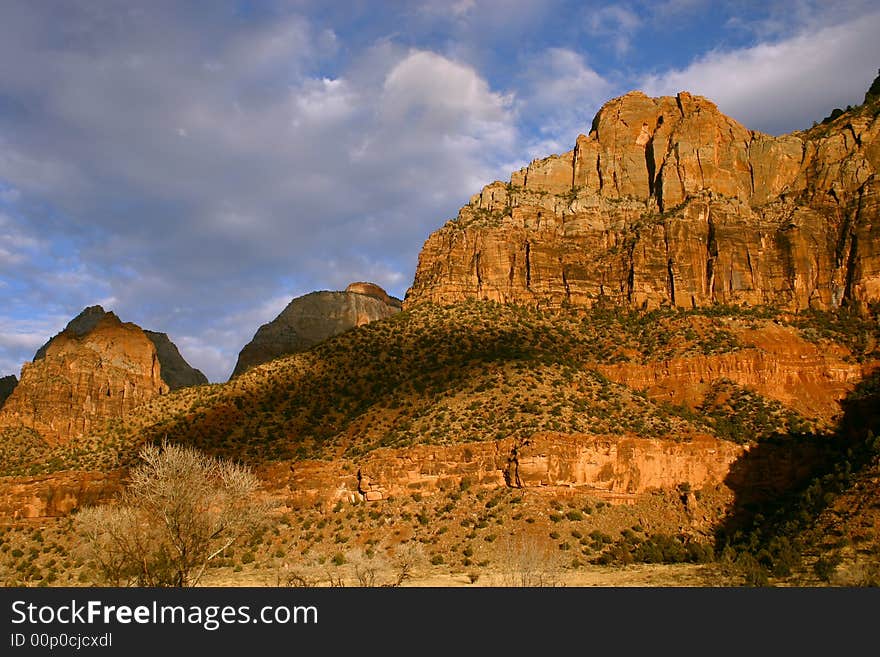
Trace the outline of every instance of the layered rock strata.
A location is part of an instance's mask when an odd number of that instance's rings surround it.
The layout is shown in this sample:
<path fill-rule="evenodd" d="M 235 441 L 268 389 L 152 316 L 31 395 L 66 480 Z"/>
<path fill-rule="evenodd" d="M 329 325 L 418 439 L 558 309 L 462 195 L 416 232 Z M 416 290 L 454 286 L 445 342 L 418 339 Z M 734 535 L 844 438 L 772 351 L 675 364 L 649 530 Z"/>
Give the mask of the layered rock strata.
<path fill-rule="evenodd" d="M 100 426 L 109 419 L 122 417 L 144 401 L 178 387 L 208 382 L 203 374 L 189 366 L 164 334 L 149 334 L 133 323 L 122 323 L 115 314 L 96 306 L 86 309 L 37 352 L 33 362 L 24 364 L 19 383 L 0 411 L 0 426 L 25 426 L 34 429 L 51 445 L 60 444 Z"/>
<path fill-rule="evenodd" d="M 849 304 L 861 309 L 880 299 L 880 225 L 878 218 L 880 151 L 878 101 L 810 130 L 777 137 L 750 130 L 725 115 L 709 100 L 683 92 L 674 97 L 651 98 L 636 91 L 606 103 L 596 115 L 589 135 L 579 135 L 573 150 L 539 160 L 512 174 L 509 182 L 494 182 L 475 195 L 454 219 L 427 238 L 405 305 L 429 301 L 444 304 L 474 298 L 547 307 L 570 305 L 590 306 L 602 300 L 638 308 L 706 306 L 712 304 L 764 304 L 794 310 L 810 307 L 827 309 Z"/>
<path fill-rule="evenodd" d="M 722 484 L 728 476 L 731 466 L 744 452 L 743 446 L 706 436 L 698 436 L 692 440 L 646 439 L 633 436 L 605 436 L 539 433 L 526 440 L 510 439 L 443 446 L 419 445 L 407 448 L 380 448 L 355 461 L 318 462 L 314 461 L 282 462 L 262 467 L 259 474 L 272 494 L 299 501 L 349 499 L 375 501 L 416 491 L 428 493 L 459 488 L 464 483 L 491 488 L 508 487 L 548 491 L 575 490 L 617 503 L 628 503 L 653 489 L 673 489 L 685 482 L 693 488 Z"/>
<path fill-rule="evenodd" d="M 744 348 L 727 353 L 711 355 L 697 355 L 664 360 L 596 365 L 597 369 L 611 380 L 648 393 L 651 398 L 694 407 L 700 404 L 714 382 L 723 379 L 754 390 L 765 397 L 776 400 L 806 417 L 819 419 L 831 425 L 841 410 L 840 403 L 859 381 L 876 369 L 880 362 L 854 363 L 845 347 L 825 344 L 815 344 L 802 339 L 793 328 L 770 324 L 756 329 L 737 329 L 737 336 L 744 344 Z"/>

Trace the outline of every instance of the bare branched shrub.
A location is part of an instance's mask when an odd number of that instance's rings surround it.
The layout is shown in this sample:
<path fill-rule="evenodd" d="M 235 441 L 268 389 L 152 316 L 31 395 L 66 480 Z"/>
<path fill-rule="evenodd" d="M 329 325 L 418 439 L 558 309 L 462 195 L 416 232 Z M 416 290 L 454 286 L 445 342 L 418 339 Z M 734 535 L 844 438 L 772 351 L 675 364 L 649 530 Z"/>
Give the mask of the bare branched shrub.
<path fill-rule="evenodd" d="M 558 585 L 558 558 L 554 554 L 550 545 L 534 536 L 507 537 L 500 545 L 502 562 L 500 578 L 500 585 L 510 587 L 549 587 Z"/>
<path fill-rule="evenodd" d="M 346 560 L 351 566 L 357 585 L 361 587 L 373 587 L 380 586 L 390 569 L 390 565 L 387 559 L 382 554 L 376 553 L 368 554 L 362 550 L 358 549 L 349 552 L 346 556 Z"/>
<path fill-rule="evenodd" d="M 393 581 L 382 585 L 389 587 L 396 587 L 401 586 L 403 582 L 411 578 L 415 570 L 424 566 L 426 558 L 422 544 L 412 542 L 408 542 L 397 547 L 394 551 L 391 559 L 395 575 Z"/>
<path fill-rule="evenodd" d="M 78 532 L 82 538 L 85 555 L 107 584 L 151 586 L 195 586 L 199 584 L 209 563 L 243 536 L 254 530 L 265 517 L 267 506 L 254 499 L 259 483 L 256 477 L 245 467 L 208 456 L 192 448 L 164 443 L 161 448 L 149 444 L 139 453 L 142 463 L 131 472 L 131 480 L 119 504 L 84 509 L 75 518 Z"/>
<path fill-rule="evenodd" d="M 304 567 L 313 571 L 319 569 L 323 571 L 323 576 L 312 580 L 318 585 L 337 587 L 357 586 L 362 587 L 398 587 L 413 576 L 414 571 L 426 562 L 423 548 L 420 544 L 410 542 L 385 549 L 365 550 L 359 548 L 349 550 L 344 553 L 332 553 L 332 548 L 328 548 L 316 557 L 311 566 Z"/>

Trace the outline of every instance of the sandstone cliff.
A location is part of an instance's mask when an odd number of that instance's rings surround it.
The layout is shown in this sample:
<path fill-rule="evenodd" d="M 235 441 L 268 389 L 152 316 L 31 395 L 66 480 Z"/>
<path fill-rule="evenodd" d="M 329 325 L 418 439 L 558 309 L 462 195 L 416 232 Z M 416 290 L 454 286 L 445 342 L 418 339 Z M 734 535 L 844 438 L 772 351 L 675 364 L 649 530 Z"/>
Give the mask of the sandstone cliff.
<path fill-rule="evenodd" d="M 18 379 L 13 375 L 9 375 L 4 377 L 0 378 L 0 407 L 1 409 L 7 398 L 11 395 L 18 383 Z"/>
<path fill-rule="evenodd" d="M 324 340 L 352 328 L 391 316 L 401 309 L 401 302 L 391 297 L 380 287 L 372 283 L 356 282 L 348 286 L 344 292 L 319 291 L 296 298 L 272 321 L 261 326 L 252 339 L 241 351 L 231 379 L 256 366 L 282 356 L 304 351 Z"/>
<path fill-rule="evenodd" d="M 573 150 L 537 161 L 512 174 L 509 183 L 493 182 L 472 198 L 455 219 L 431 235 L 421 252 L 414 282 L 406 297 L 406 306 L 428 301 L 446 304 L 469 298 L 551 307 L 564 305 L 589 306 L 604 301 L 640 308 L 665 305 L 692 307 L 721 303 L 828 309 L 850 304 L 860 309 L 880 299 L 880 225 L 877 221 L 880 159 L 880 101 L 876 100 L 809 131 L 776 137 L 749 130 L 720 112 L 709 100 L 683 92 L 674 97 L 650 98 L 638 91 L 605 103 L 596 116 L 589 135 L 579 135 Z"/>
<path fill-rule="evenodd" d="M 0 427 L 24 426 L 34 429 L 50 444 L 59 444 L 98 427 L 107 419 L 121 417 L 145 400 L 186 384 L 208 383 L 203 374 L 189 366 L 164 334 L 149 334 L 134 324 L 121 322 L 115 314 L 95 305 L 86 309 L 37 351 L 33 362 L 24 364 L 19 383 L 0 411 Z"/>

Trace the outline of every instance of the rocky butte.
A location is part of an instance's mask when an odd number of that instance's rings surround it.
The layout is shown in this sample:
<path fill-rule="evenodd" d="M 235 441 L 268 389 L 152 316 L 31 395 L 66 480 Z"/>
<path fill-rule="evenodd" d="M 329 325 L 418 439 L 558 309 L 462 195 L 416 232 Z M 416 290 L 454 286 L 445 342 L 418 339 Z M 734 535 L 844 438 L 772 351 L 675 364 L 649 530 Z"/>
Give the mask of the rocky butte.
<path fill-rule="evenodd" d="M 147 399 L 180 387 L 207 383 L 207 379 L 200 371 L 189 366 L 166 334 L 146 331 L 132 323 L 123 323 L 113 312 L 106 312 L 101 306 L 91 306 L 83 311 L 36 352 L 33 362 L 24 364 L 19 382 L 0 410 L 0 427 L 24 426 L 36 430 L 49 445 L 62 443 L 100 427 L 106 419 L 121 417 Z"/>
<path fill-rule="evenodd" d="M 345 291 L 318 291 L 296 298 L 272 321 L 261 326 L 252 339 L 240 352 L 232 377 L 233 378 L 256 366 L 282 356 L 304 351 L 324 340 L 352 328 L 388 317 L 401 310 L 401 300 L 391 297 L 379 286 L 369 282 L 356 282 L 349 285 Z"/>
<path fill-rule="evenodd" d="M 538 160 L 511 175 L 510 181 L 490 183 L 425 243 L 405 306 L 427 301 L 445 304 L 472 298 L 542 307 L 589 306 L 603 302 L 648 310 L 665 305 L 688 308 L 719 304 L 770 305 L 794 311 L 807 308 L 832 309 L 847 305 L 863 311 L 880 297 L 880 224 L 877 220 L 880 159 L 880 124 L 877 99 L 810 130 L 777 137 L 750 130 L 720 112 L 710 100 L 683 92 L 674 97 L 651 98 L 636 90 L 606 103 L 597 114 L 588 135 L 579 135 L 572 151 Z"/>

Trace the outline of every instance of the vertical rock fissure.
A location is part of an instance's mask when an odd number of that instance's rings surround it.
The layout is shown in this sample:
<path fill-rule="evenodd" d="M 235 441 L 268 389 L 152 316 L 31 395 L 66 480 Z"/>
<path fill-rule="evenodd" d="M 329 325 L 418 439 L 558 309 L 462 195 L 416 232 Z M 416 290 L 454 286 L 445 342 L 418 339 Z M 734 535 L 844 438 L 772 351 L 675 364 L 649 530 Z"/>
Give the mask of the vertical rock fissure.
<path fill-rule="evenodd" d="M 865 189 L 863 185 L 859 191 L 859 195 L 858 202 L 850 229 L 850 246 L 847 260 L 845 276 L 845 283 L 843 299 L 843 303 L 850 306 L 854 305 L 856 301 L 853 289 L 856 276 L 856 270 L 858 266 L 858 234 L 857 230 L 862 214 L 861 212 Z"/>
<path fill-rule="evenodd" d="M 750 196 L 754 198 L 755 192 L 755 186 L 754 167 L 752 163 L 750 156 L 748 162 L 750 181 Z"/>
<path fill-rule="evenodd" d="M 758 289 L 758 286 L 755 273 L 753 266 L 751 255 L 751 250 L 747 246 L 746 251 L 746 256 L 749 273 L 751 284 L 751 289 Z"/>
<path fill-rule="evenodd" d="M 852 219 L 850 213 L 845 213 L 841 226 L 835 250 L 835 265 L 839 268 L 843 265 L 851 237 L 852 227 Z"/>
<path fill-rule="evenodd" d="M 648 181 L 648 198 L 653 197 L 655 184 L 654 181 L 656 166 L 653 145 L 653 134 L 645 146 L 645 158 Z"/>
<path fill-rule="evenodd" d="M 481 259 L 481 255 L 478 251 L 474 257 L 474 268 L 477 285 L 477 289 L 480 290 L 482 289 L 482 277 L 480 261 Z"/>
<path fill-rule="evenodd" d="M 566 273 L 565 266 L 560 257 L 560 262 L 561 278 L 562 282 L 565 293 L 565 303 L 569 305 L 571 298 L 571 292 Z"/>
<path fill-rule="evenodd" d="M 670 257 L 669 247 L 668 226 L 665 222 L 663 224 L 665 253 L 667 260 L 667 286 L 669 298 L 673 306 L 676 306 L 675 293 L 674 270 L 674 261 L 672 257 Z"/>
<path fill-rule="evenodd" d="M 528 445 L 528 441 L 521 443 L 517 440 L 511 449 L 507 459 L 506 467 L 503 469 L 502 474 L 506 485 L 511 488 L 521 488 L 523 487 L 519 472 L 518 450 L 524 446 Z"/>
<path fill-rule="evenodd" d="M 715 301 L 715 292 L 714 288 L 715 274 L 715 263 L 718 256 L 718 249 L 715 225 L 710 212 L 707 208 L 707 253 L 706 276 L 707 286 L 706 293 L 709 299 Z"/>
<path fill-rule="evenodd" d="M 696 160 L 698 167 L 700 175 L 700 188 L 705 190 L 706 186 L 705 177 L 702 165 L 700 154 L 700 148 L 695 149 Z"/>
<path fill-rule="evenodd" d="M 531 283 L 531 269 L 530 246 L 530 242 L 526 241 L 524 246 L 525 252 L 525 264 L 526 286 L 527 289 L 530 289 Z"/>

